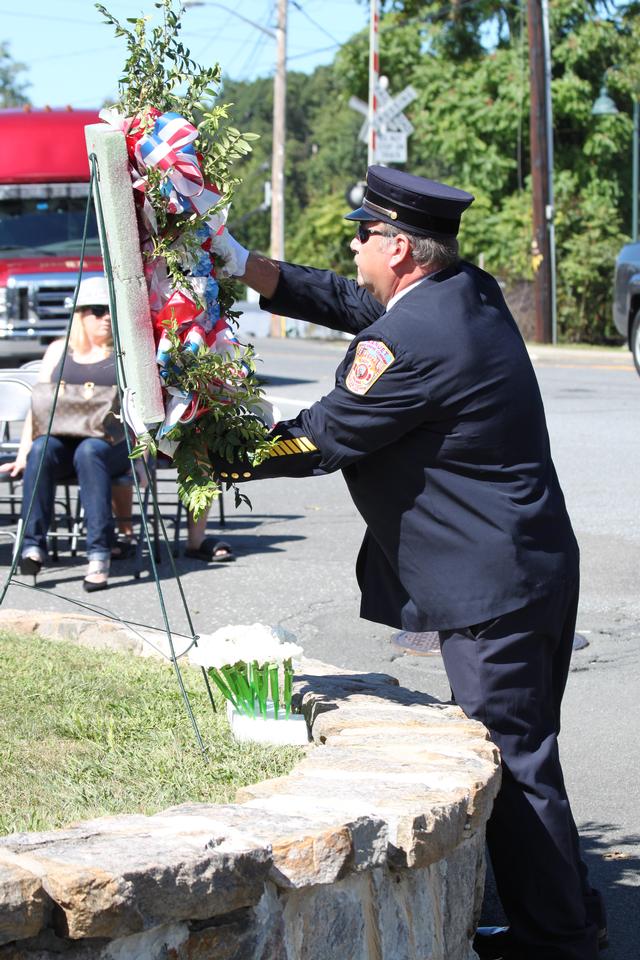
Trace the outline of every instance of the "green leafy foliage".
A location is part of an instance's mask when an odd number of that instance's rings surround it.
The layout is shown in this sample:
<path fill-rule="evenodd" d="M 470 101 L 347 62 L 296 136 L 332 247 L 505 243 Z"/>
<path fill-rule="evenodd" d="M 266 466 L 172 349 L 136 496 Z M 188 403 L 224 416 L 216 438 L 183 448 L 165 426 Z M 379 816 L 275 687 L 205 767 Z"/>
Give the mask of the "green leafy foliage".
<path fill-rule="evenodd" d="M 525 4 L 480 0 L 469 3 L 388 0 L 382 6 L 379 39 L 381 73 L 388 75 L 392 95 L 411 82 L 419 97 L 404 111 L 416 129 L 409 142 L 407 170 L 468 189 L 477 199 L 462 220 L 461 253 L 469 260 L 480 261 L 508 284 L 525 285 L 533 280 L 531 194 L 529 41 Z M 612 279 L 616 252 L 628 239 L 631 217 L 631 148 L 633 99 L 640 95 L 640 3 L 623 6 L 598 0 L 555 0 L 550 6 L 556 195 L 557 295 L 560 338 L 606 343 L 615 336 L 610 322 Z M 366 147 L 356 139 L 363 118 L 347 105 L 351 95 L 366 101 L 368 81 L 368 33 L 363 30 L 339 50 L 332 67 L 319 68 L 301 84 L 296 74 L 288 74 L 291 82 L 287 118 L 287 257 L 349 273 L 353 266 L 347 242 L 352 233 L 342 222 L 346 190 L 365 175 Z M 254 157 L 238 166 L 252 173 L 236 194 L 236 212 L 242 207 L 247 219 L 232 226 L 247 245 L 265 249 L 268 242 L 267 216 L 258 208 L 258 168 L 269 159 L 271 83 L 262 80 L 249 84 L 225 84 L 225 90 L 253 122 L 259 118 L 264 136 Z M 604 78 L 620 113 L 611 117 L 593 117 L 591 109 Z"/>
<path fill-rule="evenodd" d="M 256 466 L 267 457 L 274 441 L 267 439 L 266 429 L 258 414 L 263 394 L 256 375 L 253 347 L 237 348 L 233 361 L 202 348 L 196 355 L 180 353 L 177 332 L 175 325 L 167 330 L 173 345 L 172 354 L 181 368 L 170 374 L 167 384 L 195 394 L 205 412 L 193 423 L 176 425 L 168 435 L 168 439 L 180 442 L 174 458 L 178 476 L 178 492 L 183 502 L 196 517 L 202 514 L 220 493 L 220 487 L 212 477 L 209 459 L 210 453 L 227 460 L 230 464 L 245 459 Z M 236 503 L 249 503 L 248 499 L 236 489 Z M 236 487 L 232 482 L 227 487 Z"/>
<path fill-rule="evenodd" d="M 25 64 L 15 61 L 10 54 L 9 44 L 5 42 L 0 42 L 0 108 L 7 108 L 27 105 L 29 101 L 26 90 L 30 84 L 20 76 L 27 68 Z"/>
<path fill-rule="evenodd" d="M 296 232 L 290 241 L 288 253 L 290 257 L 298 262 L 320 268 L 331 269 L 347 276 L 353 274 L 353 255 L 350 250 L 349 243 L 354 234 L 354 224 L 344 219 L 345 201 L 343 194 L 334 194 L 319 198 L 311 202 Z"/>
<path fill-rule="evenodd" d="M 287 659 L 281 664 L 255 661 L 248 662 L 240 661 L 220 667 L 210 667 L 207 673 L 224 698 L 230 702 L 236 710 L 251 718 L 261 716 L 266 719 L 269 699 L 273 707 L 275 720 L 280 717 L 289 718 L 291 711 L 293 668 L 291 659 Z M 281 708 L 285 711 L 282 715 Z"/>
<path fill-rule="evenodd" d="M 152 237 L 152 248 L 146 257 L 164 259 L 173 287 L 189 290 L 197 303 L 199 299 L 186 268 L 190 255 L 202 244 L 201 230 L 213 213 L 229 204 L 241 179 L 234 171 L 241 161 L 250 156 L 257 133 L 243 133 L 230 124 L 230 104 L 218 103 L 221 73 L 219 65 L 204 67 L 198 65 L 180 39 L 182 8 L 173 0 L 160 0 L 154 5 L 161 15 L 161 24 L 153 25 L 150 16 L 131 17 L 122 23 L 101 4 L 95 5 L 117 36 L 125 39 L 128 53 L 119 83 L 119 97 L 116 107 L 127 116 L 139 118 L 143 129 L 152 128 L 157 112 L 177 112 L 199 130 L 196 145 L 205 182 L 214 186 L 222 197 L 216 207 L 199 216 L 190 210 L 178 214 L 169 212 L 162 171 L 149 169 L 146 195 L 157 218 L 157 232 Z M 171 344 L 166 385 L 194 395 L 200 412 L 195 423 L 175 425 L 167 438 L 180 443 L 173 458 L 177 469 L 179 495 L 189 510 L 199 517 L 220 493 L 220 485 L 211 477 L 209 450 L 226 458 L 245 457 L 257 463 L 266 456 L 270 445 L 266 428 L 256 413 L 263 395 L 255 374 L 253 347 L 238 348 L 233 356 L 220 356 L 202 347 L 195 355 L 182 351 L 176 323 L 167 325 Z M 235 279 L 218 277 L 220 311 L 233 326 L 236 315 L 232 308 L 241 290 Z M 132 456 L 156 453 L 155 437 L 150 432 L 139 439 Z M 236 503 L 249 501 L 236 488 Z"/>

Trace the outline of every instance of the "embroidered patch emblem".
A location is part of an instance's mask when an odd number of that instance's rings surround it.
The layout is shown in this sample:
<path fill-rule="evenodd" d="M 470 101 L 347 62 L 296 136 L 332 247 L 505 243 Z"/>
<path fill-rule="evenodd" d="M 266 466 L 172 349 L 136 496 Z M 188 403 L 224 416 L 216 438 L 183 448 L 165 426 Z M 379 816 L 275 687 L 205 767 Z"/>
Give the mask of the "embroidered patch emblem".
<path fill-rule="evenodd" d="M 395 359 L 393 354 L 382 341 L 360 341 L 357 346 L 355 358 L 346 379 L 346 386 L 353 394 L 364 395 L 391 364 Z"/>

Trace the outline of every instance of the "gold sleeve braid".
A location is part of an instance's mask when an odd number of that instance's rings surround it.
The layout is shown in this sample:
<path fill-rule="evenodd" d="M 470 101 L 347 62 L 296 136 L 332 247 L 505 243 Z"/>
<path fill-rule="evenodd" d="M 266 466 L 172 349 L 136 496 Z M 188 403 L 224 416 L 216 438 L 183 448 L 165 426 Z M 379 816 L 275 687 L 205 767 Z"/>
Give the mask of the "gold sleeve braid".
<path fill-rule="evenodd" d="M 268 453 L 270 457 L 313 452 L 317 451 L 317 447 L 306 437 L 302 436 L 300 437 L 294 437 L 277 441 Z"/>
<path fill-rule="evenodd" d="M 292 455 L 315 453 L 318 449 L 307 436 L 299 436 L 280 440 L 275 443 L 269 451 L 269 458 L 274 458 Z M 221 471 L 219 475 L 222 479 L 238 480 L 251 478 L 253 474 L 251 471 L 237 472 Z"/>

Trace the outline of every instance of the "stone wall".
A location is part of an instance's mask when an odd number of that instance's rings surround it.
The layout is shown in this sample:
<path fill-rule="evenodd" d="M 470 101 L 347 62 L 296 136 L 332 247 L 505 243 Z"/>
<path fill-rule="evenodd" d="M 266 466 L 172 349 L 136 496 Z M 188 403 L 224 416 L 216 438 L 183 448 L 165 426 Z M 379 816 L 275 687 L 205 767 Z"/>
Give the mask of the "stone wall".
<path fill-rule="evenodd" d="M 55 832 L 11 835 L 0 839 L 0 960 L 154 960 L 472 960 L 470 942 L 480 909 L 484 876 L 484 829 L 499 783 L 499 760 L 484 728 L 453 707 L 434 703 L 427 696 L 401 688 L 389 676 L 350 673 L 307 660 L 296 680 L 296 698 L 314 737 L 304 759 L 287 776 L 240 789 L 235 805 L 182 805 L 152 816 L 133 815 L 98 818 Z M 102 646 L 128 647 L 123 636 L 91 626 L 90 619 L 38 614 L 29 618 L 6 610 L 0 617 L 0 626 L 87 642 L 92 630 Z"/>

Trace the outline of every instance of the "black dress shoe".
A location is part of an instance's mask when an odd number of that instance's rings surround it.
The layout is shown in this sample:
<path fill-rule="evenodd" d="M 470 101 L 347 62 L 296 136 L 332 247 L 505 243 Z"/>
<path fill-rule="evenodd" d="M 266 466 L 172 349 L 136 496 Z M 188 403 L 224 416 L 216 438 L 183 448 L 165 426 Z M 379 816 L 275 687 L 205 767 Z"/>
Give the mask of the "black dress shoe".
<path fill-rule="evenodd" d="M 480 960 L 518 960 L 518 949 L 508 926 L 484 926 L 478 928 L 474 937 L 473 946 Z M 598 951 L 604 951 L 609 945 L 607 927 L 598 930 Z"/>
<path fill-rule="evenodd" d="M 484 926 L 478 928 L 474 937 L 473 947 L 480 960 L 509 960 L 513 955 L 513 938 L 509 927 L 503 926 Z"/>

